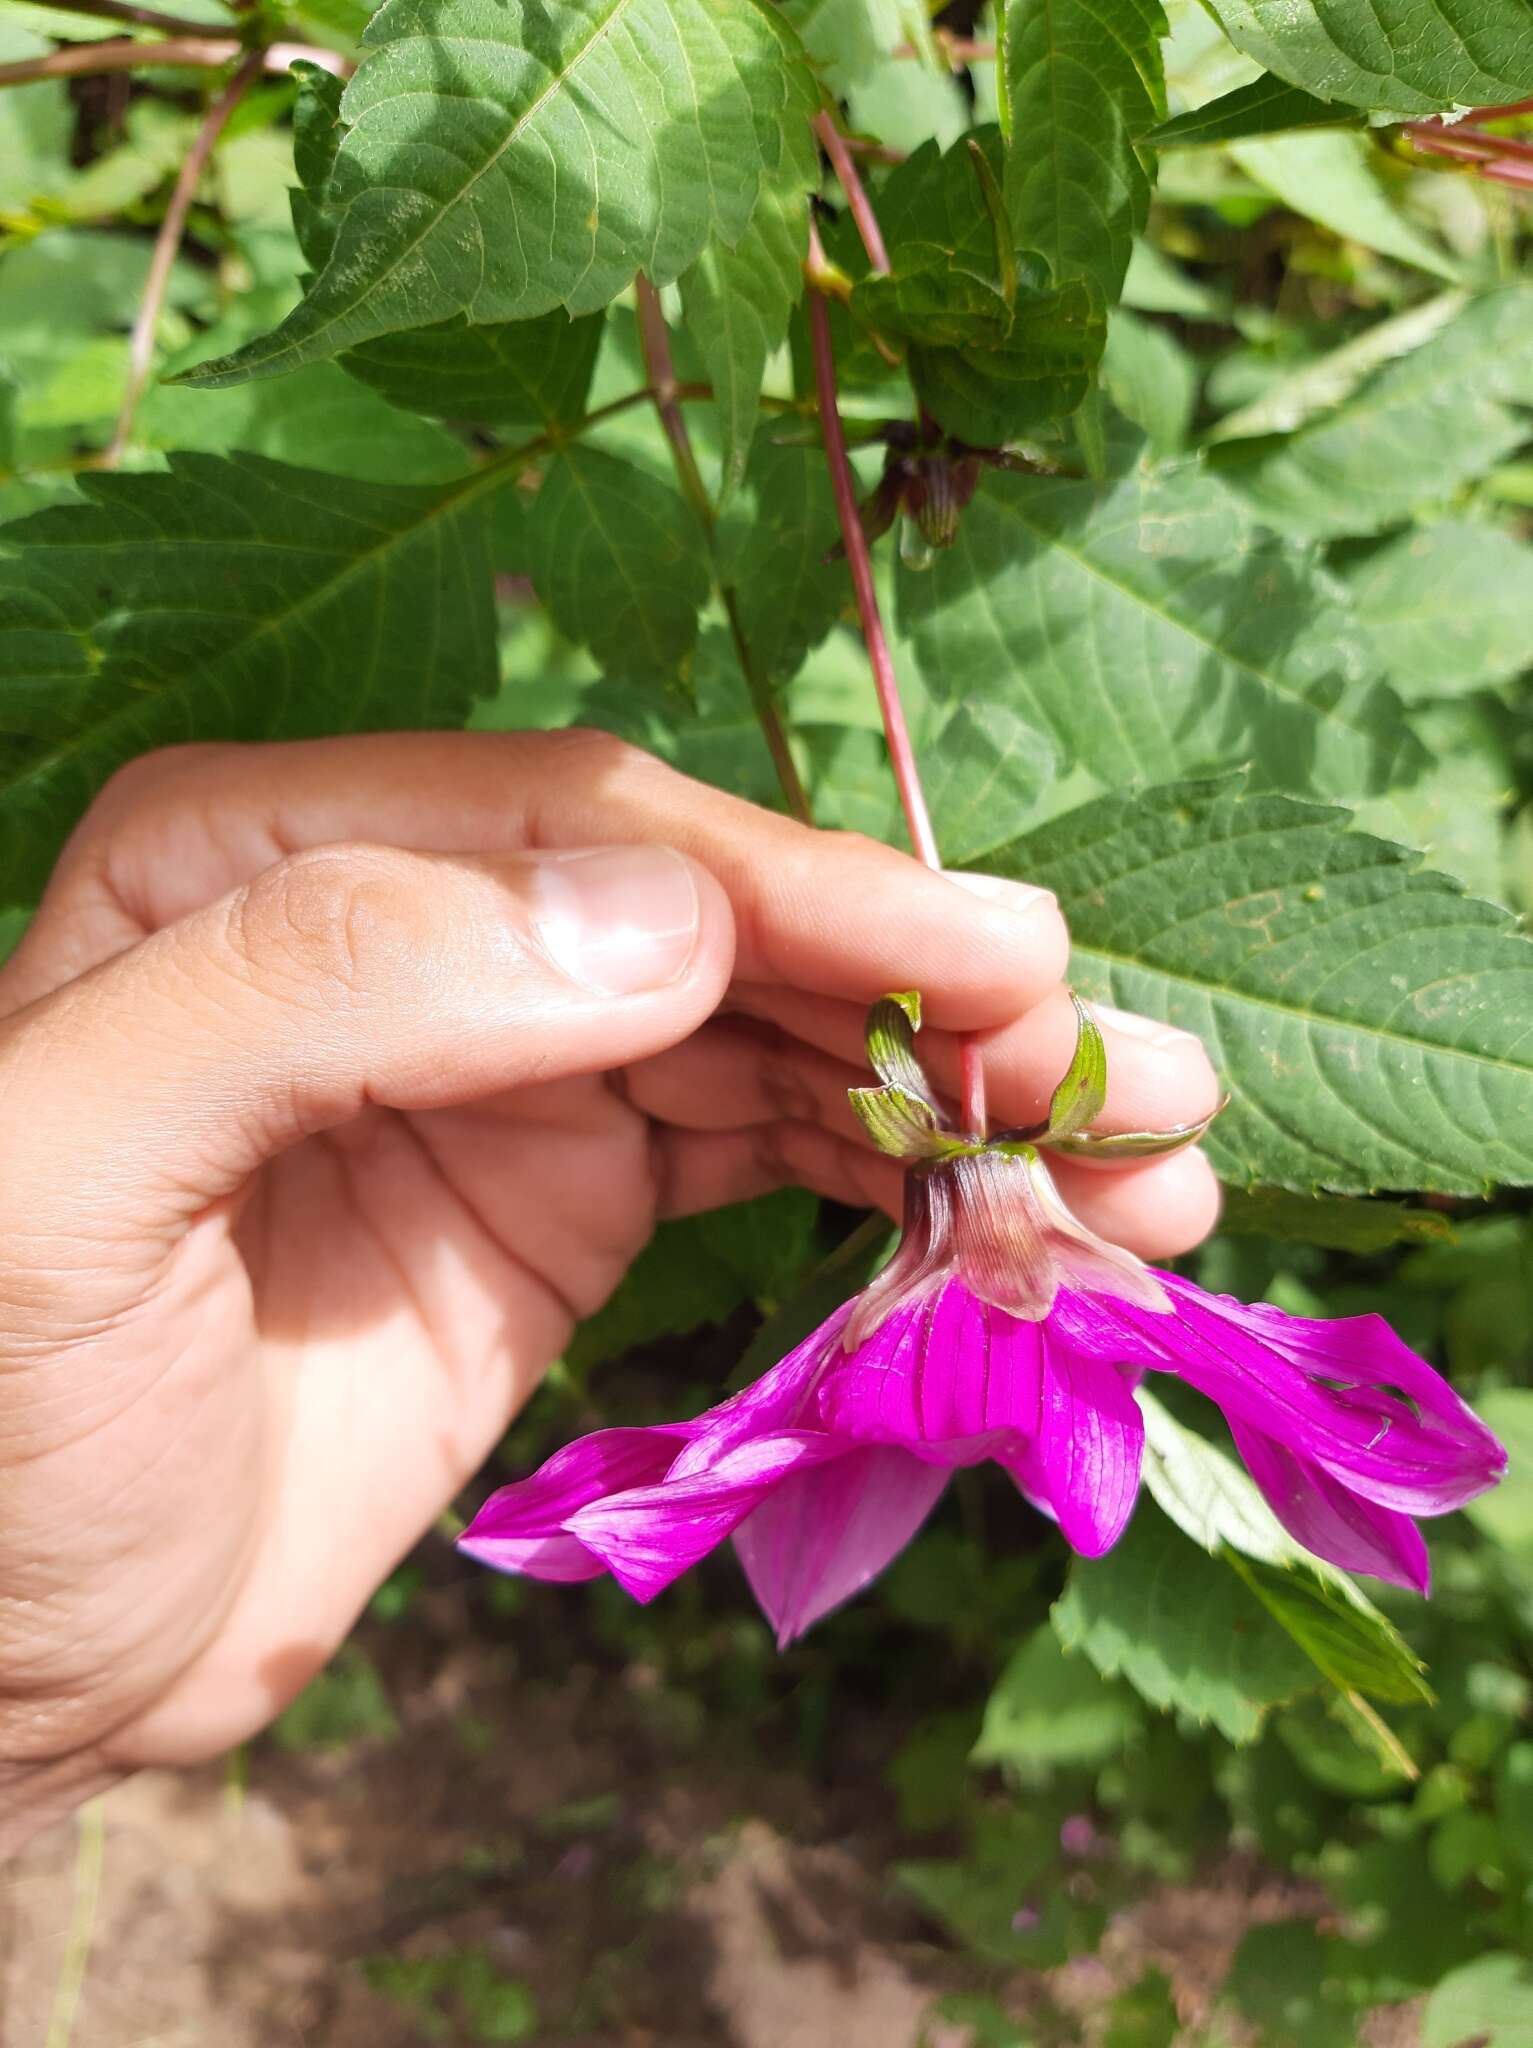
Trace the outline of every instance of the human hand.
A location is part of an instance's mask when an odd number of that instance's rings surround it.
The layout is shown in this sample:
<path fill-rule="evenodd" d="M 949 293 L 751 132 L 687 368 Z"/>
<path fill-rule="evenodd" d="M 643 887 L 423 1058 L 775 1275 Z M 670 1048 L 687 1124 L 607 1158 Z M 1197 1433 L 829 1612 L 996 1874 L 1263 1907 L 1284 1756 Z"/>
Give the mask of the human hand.
<path fill-rule="evenodd" d="M 116 778 L 71 840 L 33 925 L 0 985 L 0 1826 L 0 1841 L 125 1769 L 213 1756 L 267 1722 L 328 1658 L 373 1590 L 483 1460 L 581 1317 L 600 1306 L 662 1215 L 692 1212 L 796 1181 L 846 1202 L 899 1207 L 900 1168 L 866 1149 L 844 1090 L 860 1082 L 864 1007 L 892 986 L 923 989 L 930 1070 L 956 1083 L 956 1031 L 982 1033 L 994 1117 L 1018 1125 L 1039 1117 L 1074 1045 L 1065 928 L 1051 896 L 1012 883 L 954 882 L 872 842 L 805 829 L 688 780 L 605 735 L 387 737 L 151 754 Z M 1092 1228 L 1149 1256 L 1186 1250 L 1212 1226 L 1218 1190 L 1196 1151 L 1115 1166 L 1059 1162 L 1060 1189 Z M 1195 1039 L 1107 1011 L 1110 1129 L 1193 1121 L 1213 1109 L 1218 1084 Z"/>

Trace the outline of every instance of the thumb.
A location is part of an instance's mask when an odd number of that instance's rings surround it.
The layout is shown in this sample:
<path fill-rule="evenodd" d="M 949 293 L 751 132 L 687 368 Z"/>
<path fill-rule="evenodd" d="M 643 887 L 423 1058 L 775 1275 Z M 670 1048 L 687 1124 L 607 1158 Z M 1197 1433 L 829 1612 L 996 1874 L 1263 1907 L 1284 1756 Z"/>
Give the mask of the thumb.
<path fill-rule="evenodd" d="M 8 1020 L 0 1035 L 0 1099 L 14 1104 L 0 1190 L 0 1235 L 14 1225 L 24 1241 L 94 1236 L 170 1232 L 292 1142 L 350 1119 L 368 1104 L 417 1110 L 470 1101 L 518 1085 L 607 1070 L 678 1043 L 716 1007 L 733 967 L 734 928 L 726 895 L 707 872 L 665 847 L 640 846 L 469 859 L 361 845 L 303 851 Z"/>

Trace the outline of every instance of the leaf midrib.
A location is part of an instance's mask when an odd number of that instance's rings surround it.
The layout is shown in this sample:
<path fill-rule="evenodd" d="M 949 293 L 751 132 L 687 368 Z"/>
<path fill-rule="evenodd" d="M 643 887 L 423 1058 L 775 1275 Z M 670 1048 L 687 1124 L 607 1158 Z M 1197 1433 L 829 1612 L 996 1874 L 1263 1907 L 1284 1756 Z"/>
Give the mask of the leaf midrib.
<path fill-rule="evenodd" d="M 452 514 L 485 488 L 493 488 L 508 480 L 504 472 L 481 471 L 444 490 L 409 527 L 391 529 L 363 553 L 350 558 L 337 574 L 315 587 L 287 609 L 254 623 L 250 631 L 227 645 L 213 663 L 199 670 L 197 682 L 212 682 L 222 673 L 230 659 L 257 644 L 263 637 L 303 617 L 309 610 L 336 597 L 354 577 L 367 569 L 391 547 L 412 544 L 438 518 Z M 95 747 L 142 714 L 146 699 L 138 695 L 6 781 L 0 779 L 0 801 L 10 801 Z M 191 689 L 191 679 L 184 675 L 161 686 L 150 701 L 160 704 Z M 72 640 L 81 636 L 71 629 L 61 628 Z"/>
<path fill-rule="evenodd" d="M 991 504 L 1022 526 L 1034 540 L 1053 550 L 1149 615 L 1159 620 L 1236 671 L 1245 673 L 1306 714 L 1320 726 L 1330 721 L 1351 731 L 1370 753 L 1391 742 L 1335 705 L 1321 706 L 1265 667 L 1235 653 L 1182 618 L 1148 598 L 1141 590 L 1111 573 L 1085 553 L 1027 517 L 1020 503 L 1013 498 L 991 497 Z"/>

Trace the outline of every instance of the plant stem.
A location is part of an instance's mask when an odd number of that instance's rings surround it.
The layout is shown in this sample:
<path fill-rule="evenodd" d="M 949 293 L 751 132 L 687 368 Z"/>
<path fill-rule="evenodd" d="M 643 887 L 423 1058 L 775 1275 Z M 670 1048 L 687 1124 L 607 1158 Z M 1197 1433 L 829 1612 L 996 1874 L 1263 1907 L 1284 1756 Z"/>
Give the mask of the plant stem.
<path fill-rule="evenodd" d="M 635 283 L 636 308 L 643 358 L 656 411 L 669 444 L 680 489 L 699 519 L 738 661 L 781 788 L 791 814 L 802 823 L 813 823 L 809 798 L 792 755 L 789 740 L 768 682 L 760 673 L 746 638 L 736 592 L 721 575 L 715 509 L 700 472 L 679 400 L 683 388 L 675 377 L 663 307 L 654 286 L 642 274 Z"/>
<path fill-rule="evenodd" d="M 131 336 L 128 380 L 112 438 L 102 456 L 100 467 L 115 468 L 128 444 L 139 404 L 150 377 L 160 314 L 195 192 L 219 137 L 242 97 L 263 71 L 266 52 L 258 49 L 249 51 L 231 80 L 207 111 L 181 167 L 156 240 L 146 282 Z"/>
<path fill-rule="evenodd" d="M 227 37 L 227 24 L 221 26 L 160 12 L 152 8 L 129 4 L 129 0 L 34 0 L 34 4 L 53 9 L 146 27 L 166 34 L 200 38 Z"/>
<path fill-rule="evenodd" d="M 880 227 L 852 155 L 828 112 L 822 112 L 814 118 L 813 126 L 840 183 L 873 272 L 887 275 L 890 265 Z"/>
<path fill-rule="evenodd" d="M 153 42 L 132 38 L 61 47 L 36 58 L 0 65 L 0 88 L 55 77 L 94 75 L 152 67 L 219 69 L 241 56 L 246 47 L 237 40 L 199 36 Z M 275 43 L 259 54 L 265 69 L 277 73 L 285 72 L 295 60 L 307 60 L 339 76 L 349 76 L 355 66 L 333 51 L 301 43 Z"/>
<path fill-rule="evenodd" d="M 105 1829 L 102 1804 L 99 1796 L 81 1809 L 78 1815 L 73 1912 L 62 1963 L 55 1988 L 44 2048 L 69 2048 L 93 1941 L 104 1857 Z"/>
<path fill-rule="evenodd" d="M 807 305 L 823 440 L 845 553 L 852 578 L 860 620 L 882 718 L 891 765 L 909 835 L 918 859 L 940 872 L 942 861 L 923 791 L 891 653 L 881 617 L 868 542 L 862 526 L 839 408 L 829 317 L 824 296 L 813 284 L 814 268 L 824 257 L 811 227 Z M 986 1129 L 985 1082 L 978 1047 L 971 1037 L 960 1038 L 962 1118 L 965 1131 L 982 1138 Z"/>

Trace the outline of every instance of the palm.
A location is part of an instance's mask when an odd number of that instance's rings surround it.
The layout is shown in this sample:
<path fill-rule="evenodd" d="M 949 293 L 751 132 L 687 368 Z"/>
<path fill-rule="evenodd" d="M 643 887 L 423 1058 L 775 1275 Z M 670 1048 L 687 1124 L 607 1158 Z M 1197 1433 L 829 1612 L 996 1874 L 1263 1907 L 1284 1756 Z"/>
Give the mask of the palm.
<path fill-rule="evenodd" d="M 175 1483 L 155 1488 L 149 1524 L 120 1568 L 129 1585 L 96 1580 L 92 1599 L 132 1602 L 159 1671 L 188 1666 L 113 1749 L 129 1762 L 220 1748 L 250 1732 L 307 1679 L 328 1652 L 335 1616 L 363 1597 L 478 1465 L 567 1336 L 573 1319 L 600 1304 L 649 1235 L 654 1220 L 645 1123 L 597 1078 L 527 1089 L 498 1103 L 408 1117 L 375 1109 L 339 1131 L 307 1142 L 264 1170 L 236 1218 L 216 1215 L 186 1243 L 156 1327 L 136 1336 L 141 1367 L 181 1359 L 138 1413 L 141 1440 L 175 1441 Z M 182 1555 L 188 1522 L 217 1537 L 200 1555 L 195 1595 L 164 1562 Z"/>

